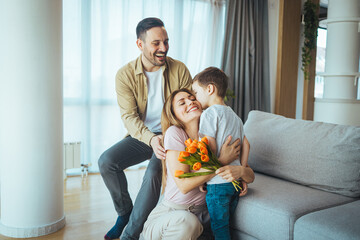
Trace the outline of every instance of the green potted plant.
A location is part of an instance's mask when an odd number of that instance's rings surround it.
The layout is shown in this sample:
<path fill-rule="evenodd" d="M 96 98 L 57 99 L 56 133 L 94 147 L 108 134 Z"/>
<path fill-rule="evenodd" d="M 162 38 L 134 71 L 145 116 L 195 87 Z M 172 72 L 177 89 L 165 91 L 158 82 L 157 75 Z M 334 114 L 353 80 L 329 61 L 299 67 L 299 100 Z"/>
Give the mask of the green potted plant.
<path fill-rule="evenodd" d="M 312 59 L 311 52 L 312 50 L 316 48 L 317 42 L 316 44 L 317 38 L 317 30 L 319 21 L 318 18 L 317 13 L 319 5 L 312 2 L 312 0 L 306 0 L 305 4 L 304 5 L 304 19 L 303 17 L 304 25 L 304 45 L 302 48 L 302 68 L 301 68 L 304 73 L 304 78 L 305 80 L 309 80 L 309 71 L 308 67 Z"/>

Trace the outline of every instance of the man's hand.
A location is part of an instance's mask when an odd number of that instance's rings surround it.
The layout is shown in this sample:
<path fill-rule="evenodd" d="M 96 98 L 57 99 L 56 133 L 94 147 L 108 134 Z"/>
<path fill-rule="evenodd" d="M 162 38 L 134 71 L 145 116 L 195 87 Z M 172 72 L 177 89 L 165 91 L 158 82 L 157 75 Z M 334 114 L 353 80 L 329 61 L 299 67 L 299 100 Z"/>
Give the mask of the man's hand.
<path fill-rule="evenodd" d="M 165 159 L 166 153 L 165 155 L 165 151 L 162 145 L 162 141 L 163 135 L 157 135 L 151 138 L 150 144 L 157 158 L 161 160 L 164 159 Z"/>

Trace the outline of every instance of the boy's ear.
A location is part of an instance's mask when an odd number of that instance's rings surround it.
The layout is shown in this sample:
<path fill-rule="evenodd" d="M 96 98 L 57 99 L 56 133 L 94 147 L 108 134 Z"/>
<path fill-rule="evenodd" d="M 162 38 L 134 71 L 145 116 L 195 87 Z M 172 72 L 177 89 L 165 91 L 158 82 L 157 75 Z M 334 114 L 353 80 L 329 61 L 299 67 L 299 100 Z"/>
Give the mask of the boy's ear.
<path fill-rule="evenodd" d="M 139 37 L 136 42 L 138 48 L 142 51 L 143 49 L 143 42 Z"/>
<path fill-rule="evenodd" d="M 211 95 L 215 92 L 215 88 L 214 84 L 208 84 L 207 87 L 207 92 L 210 96 Z"/>

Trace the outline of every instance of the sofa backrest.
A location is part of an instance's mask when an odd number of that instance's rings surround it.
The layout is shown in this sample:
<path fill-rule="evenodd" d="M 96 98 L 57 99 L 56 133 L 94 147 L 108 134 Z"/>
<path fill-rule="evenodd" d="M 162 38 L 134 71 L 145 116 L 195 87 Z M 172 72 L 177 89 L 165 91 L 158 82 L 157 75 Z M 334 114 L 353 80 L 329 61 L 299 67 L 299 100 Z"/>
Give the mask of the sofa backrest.
<path fill-rule="evenodd" d="M 246 136 L 250 144 L 249 164 L 255 171 L 294 182 L 314 188 L 347 196 L 354 197 L 360 197 L 360 127 L 340 125 L 319 122 L 290 119 L 274 114 L 257 111 L 251 111 L 246 122 L 244 127 Z"/>

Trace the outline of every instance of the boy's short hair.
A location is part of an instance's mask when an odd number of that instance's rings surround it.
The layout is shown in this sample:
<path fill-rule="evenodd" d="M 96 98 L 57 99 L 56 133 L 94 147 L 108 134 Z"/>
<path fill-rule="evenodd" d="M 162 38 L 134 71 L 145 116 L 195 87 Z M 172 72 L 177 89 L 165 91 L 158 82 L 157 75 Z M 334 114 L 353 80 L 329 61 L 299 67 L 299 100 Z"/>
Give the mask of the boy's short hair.
<path fill-rule="evenodd" d="M 137 39 L 139 39 L 139 38 L 144 41 L 146 32 L 150 29 L 154 27 L 164 27 L 164 24 L 161 19 L 153 17 L 149 17 L 144 19 L 139 22 L 136 28 Z"/>
<path fill-rule="evenodd" d="M 228 78 L 226 74 L 220 69 L 215 67 L 208 67 L 201 72 L 196 75 L 193 80 L 193 83 L 197 81 L 198 81 L 199 85 L 203 87 L 205 87 L 210 84 L 214 84 L 217 89 L 218 96 L 223 98 L 226 96 L 226 92 L 228 87 Z"/>

